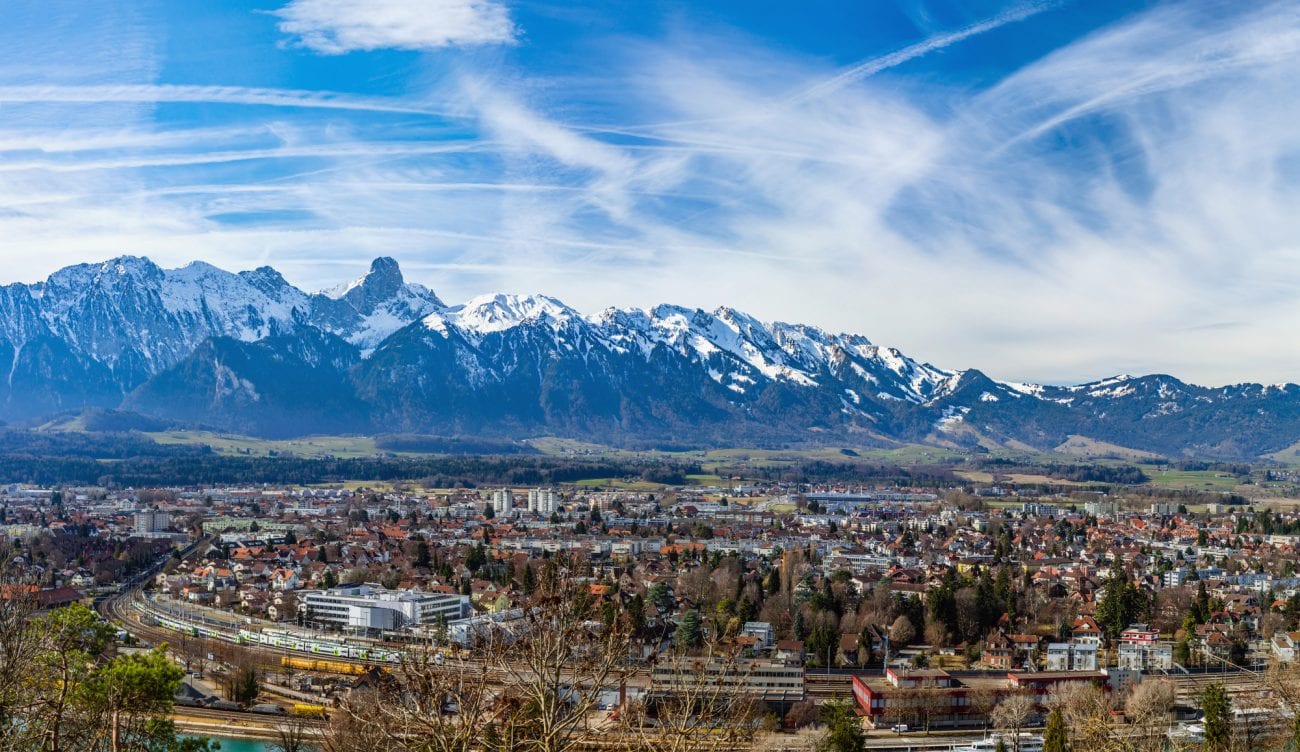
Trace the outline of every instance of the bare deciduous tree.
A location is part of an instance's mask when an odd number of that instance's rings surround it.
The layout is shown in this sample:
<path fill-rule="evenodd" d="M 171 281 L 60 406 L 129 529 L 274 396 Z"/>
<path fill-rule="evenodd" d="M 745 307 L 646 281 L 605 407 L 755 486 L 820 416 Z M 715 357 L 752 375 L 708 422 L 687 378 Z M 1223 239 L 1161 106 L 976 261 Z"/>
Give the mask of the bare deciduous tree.
<path fill-rule="evenodd" d="M 492 631 L 485 640 L 488 658 L 487 668 L 497 674 L 505 687 L 501 700 L 509 709 L 496 729 L 518 749 L 527 752 L 561 752 L 579 746 L 595 733 L 590 723 L 603 695 L 611 685 L 616 687 L 625 682 L 631 635 L 623 622 L 605 625 L 586 584 L 574 580 L 569 569 L 573 562 L 551 559 L 541 569 L 537 588 L 522 617 L 506 629 Z"/>
<path fill-rule="evenodd" d="M 332 726 L 333 734 L 369 740 L 367 750 L 409 747 L 435 752 L 463 752 L 475 748 L 485 729 L 496 721 L 497 693 L 481 659 L 472 661 L 458 654 L 445 654 L 433 648 L 409 654 L 395 673 L 370 686 L 355 690 L 335 715 L 339 717 Z"/>
<path fill-rule="evenodd" d="M 1106 691 L 1092 683 L 1069 682 L 1056 685 L 1047 701 L 1048 706 L 1060 708 L 1068 730 L 1072 747 L 1079 749 L 1106 750 L 1111 741 L 1110 712 L 1112 708 L 1112 699 Z"/>
<path fill-rule="evenodd" d="M 951 709 L 950 702 L 950 695 L 933 679 L 927 678 L 920 683 L 916 690 L 916 714 L 926 734 L 929 735 L 933 723 L 949 713 Z"/>
<path fill-rule="evenodd" d="M 306 752 L 315 748 L 316 734 L 314 734 L 311 727 L 304 719 L 295 717 L 286 720 L 280 723 L 275 732 L 274 738 L 269 742 L 270 749 L 274 752 Z"/>
<path fill-rule="evenodd" d="M 35 580 L 30 574 L 14 564 L 14 553 L 8 545 L 0 543 L 0 752 L 16 752 L 40 746 L 34 737 L 37 729 L 19 720 L 30 715 L 38 701 L 30 681 L 31 670 L 41 649 L 40 634 L 29 627 L 30 621 L 36 612 L 37 604 L 32 590 Z"/>
<path fill-rule="evenodd" d="M 1163 749 L 1171 712 L 1175 701 L 1175 691 L 1172 683 L 1166 680 L 1149 679 L 1134 687 L 1127 697 L 1124 706 L 1125 714 L 1134 731 L 1130 739 L 1136 749 L 1157 751 Z"/>
<path fill-rule="evenodd" d="M 991 716 L 994 726 L 1011 733 L 1013 742 L 1012 747 L 1012 752 L 1020 752 L 1020 734 L 1035 712 L 1035 701 L 1031 694 L 1020 692 L 1003 696 L 993 710 Z"/>
<path fill-rule="evenodd" d="M 975 687 L 967 696 L 971 712 L 988 719 L 996 707 L 1001 695 L 994 687 L 985 685 Z"/>
<path fill-rule="evenodd" d="M 755 736 L 761 699 L 748 685 L 752 669 L 734 649 L 710 644 L 696 655 L 672 653 L 656 659 L 655 682 L 641 714 L 625 717 L 625 724 L 634 728 L 646 748 L 674 752 L 702 752 L 706 750 L 736 749 L 751 744 Z"/>

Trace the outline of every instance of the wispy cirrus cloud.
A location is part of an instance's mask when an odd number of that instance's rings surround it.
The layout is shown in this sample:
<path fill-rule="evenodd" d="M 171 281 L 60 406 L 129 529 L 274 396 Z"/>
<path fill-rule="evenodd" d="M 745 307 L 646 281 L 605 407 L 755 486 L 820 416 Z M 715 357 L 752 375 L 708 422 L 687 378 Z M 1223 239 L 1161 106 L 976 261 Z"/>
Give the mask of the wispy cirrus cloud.
<path fill-rule="evenodd" d="M 305 287 L 327 287 L 364 266 L 366 257 L 388 253 L 450 301 L 492 289 L 548 292 L 584 310 L 670 301 L 705 307 L 732 304 L 761 316 L 859 332 L 946 366 L 978 366 L 1009 380 L 1076 381 L 1120 371 L 1164 371 L 1212 384 L 1249 379 L 1296 380 L 1300 358 L 1292 344 L 1300 310 L 1300 135 L 1294 82 L 1300 79 L 1300 12 L 1290 3 L 1231 5 L 1188 2 L 1134 13 L 966 88 L 917 68 L 982 35 L 1032 35 L 1058 5 L 1021 4 L 844 68 L 752 39 L 705 31 L 617 45 L 589 76 L 560 77 L 547 70 L 442 65 L 405 99 L 293 89 L 149 84 L 60 75 L 54 85 L 28 85 L 28 74 L 1 75 L 0 168 L 0 237 L 27 255 L 7 276 L 32 278 L 57 266 L 132 251 L 177 264 L 199 257 L 236 268 L 271 262 Z M 422 46 L 404 29 L 323 37 L 321 52 Z M 334 69 L 341 61 L 277 49 Z M 221 111 L 219 124 L 187 117 Z M 322 24 L 337 7 L 325 4 L 315 16 Z"/>
<path fill-rule="evenodd" d="M 539 239 L 529 258 L 546 257 L 556 271 L 548 281 L 533 271 L 512 280 L 505 260 L 501 277 L 517 288 L 565 289 L 564 269 L 584 268 L 579 305 L 672 299 L 701 304 L 738 301 L 770 317 L 816 321 L 867 334 L 947 363 L 983 365 L 1002 377 L 1066 382 L 1121 370 L 1170 372 L 1216 384 L 1245 379 L 1295 380 L 1300 362 L 1287 344 L 1300 317 L 1300 221 L 1289 208 L 1300 196 L 1300 106 L 1285 93 L 1300 74 L 1300 13 L 1287 3 L 1220 13 L 1199 5 L 1161 6 L 1078 40 L 1014 72 L 992 87 L 970 93 L 893 80 L 882 86 L 865 79 L 872 68 L 819 77 L 798 61 L 759 57 L 757 50 L 693 42 L 685 55 L 667 47 L 626 86 L 657 119 L 655 125 L 589 129 L 545 117 L 551 107 L 526 88 L 515 93 L 534 107 L 529 119 L 596 140 L 587 157 L 615 148 L 632 167 L 572 172 L 578 161 L 522 134 L 496 131 L 512 152 L 559 171 L 586 191 L 537 206 L 521 203 L 502 220 Z M 611 249 L 598 259 L 578 253 L 561 241 L 593 233 L 631 239 L 641 254 Z M 592 219 L 581 208 L 612 194 L 629 199 L 623 214 Z M 1226 310 L 1252 312 L 1231 332 L 1211 326 Z M 942 34 L 913 48 L 917 54 L 954 36 Z M 1189 349 L 1188 327 L 1198 327 L 1197 344 Z M 994 18 L 966 29 L 997 28 Z M 997 17 L 1005 24 L 1030 7 Z M 815 96 L 787 97 L 791 87 Z M 728 251 L 749 253 L 741 265 Z"/>
<path fill-rule="evenodd" d="M 446 114 L 407 100 L 389 100 L 330 92 L 246 87 L 157 84 L 102 84 L 98 85 L 22 85 L 0 86 L 0 102 L 36 104 L 96 104 L 119 103 L 149 104 L 172 103 L 201 103 L 413 114 L 438 115 Z"/>
<path fill-rule="evenodd" d="M 955 31 L 936 34 L 920 42 L 881 56 L 875 56 L 859 62 L 831 77 L 806 88 L 790 98 L 789 102 L 794 103 L 813 98 L 831 95 L 847 86 L 874 75 L 1004 26 L 1026 20 L 1062 4 L 1064 0 L 1040 1 L 1012 7 L 994 16 Z"/>
<path fill-rule="evenodd" d="M 512 43 L 517 31 L 506 6 L 496 0 L 367 0 L 361 3 L 350 0 L 293 0 L 274 14 L 280 18 L 279 30 L 295 39 L 293 43 L 322 54 L 332 55 L 381 49 L 424 50 L 446 47 Z"/>

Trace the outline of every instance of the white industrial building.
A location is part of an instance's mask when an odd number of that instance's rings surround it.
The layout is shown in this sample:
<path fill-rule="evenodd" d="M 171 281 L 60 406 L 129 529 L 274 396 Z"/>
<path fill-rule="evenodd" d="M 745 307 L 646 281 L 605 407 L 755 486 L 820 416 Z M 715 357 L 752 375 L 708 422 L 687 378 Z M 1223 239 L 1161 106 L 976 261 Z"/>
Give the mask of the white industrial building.
<path fill-rule="evenodd" d="M 465 618 L 470 612 L 470 600 L 468 596 L 391 590 L 373 584 L 364 584 L 303 593 L 302 601 L 308 623 L 356 632 L 391 631 L 410 626 L 451 622 Z"/>

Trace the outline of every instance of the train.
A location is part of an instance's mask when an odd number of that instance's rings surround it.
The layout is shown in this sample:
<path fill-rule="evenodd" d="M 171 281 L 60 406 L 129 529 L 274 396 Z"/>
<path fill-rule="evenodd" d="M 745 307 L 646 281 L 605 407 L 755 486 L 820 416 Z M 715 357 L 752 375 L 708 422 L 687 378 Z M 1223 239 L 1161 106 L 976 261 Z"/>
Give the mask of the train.
<path fill-rule="evenodd" d="M 165 629 L 193 637 L 227 641 L 233 641 L 229 635 L 210 625 L 199 622 L 198 623 L 164 614 L 145 611 L 144 612 L 151 622 Z"/>
<path fill-rule="evenodd" d="M 319 719 L 324 720 L 328 718 L 328 711 L 326 707 L 318 705 L 303 704 L 299 703 L 294 705 L 289 713 L 295 717 Z"/>
<path fill-rule="evenodd" d="M 281 667 L 299 670 L 314 671 L 351 675 L 359 675 L 367 673 L 372 668 L 361 664 L 349 662 L 287 656 L 282 656 L 280 661 Z"/>
<path fill-rule="evenodd" d="M 259 630 L 242 627 L 236 632 L 224 631 L 216 626 L 142 608 L 137 604 L 149 622 L 171 631 L 197 638 L 210 639 L 250 646 L 261 646 L 327 657 L 359 661 L 371 664 L 401 664 L 403 657 L 402 651 L 365 642 L 343 639 L 332 639 L 304 634 L 288 630 L 271 628 Z"/>
<path fill-rule="evenodd" d="M 402 662 L 402 653 L 397 650 L 376 646 L 372 644 L 316 637 L 279 629 L 266 629 L 260 630 L 240 629 L 236 640 L 241 644 L 258 645 L 335 658 L 342 658 L 376 664 L 398 664 Z"/>

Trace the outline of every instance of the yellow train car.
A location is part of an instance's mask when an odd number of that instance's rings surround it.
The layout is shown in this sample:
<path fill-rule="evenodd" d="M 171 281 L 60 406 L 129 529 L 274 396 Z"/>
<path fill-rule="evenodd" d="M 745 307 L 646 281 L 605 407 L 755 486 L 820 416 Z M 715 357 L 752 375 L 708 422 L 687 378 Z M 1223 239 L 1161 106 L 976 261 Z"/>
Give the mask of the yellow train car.
<path fill-rule="evenodd" d="M 302 704 L 295 704 L 291 710 L 291 714 L 296 717 L 320 719 L 324 720 L 328 718 L 328 712 L 326 707 L 318 705 Z"/>
<path fill-rule="evenodd" d="M 298 670 L 311 671 L 350 675 L 361 675 L 366 673 L 370 670 L 364 665 L 346 662 L 286 656 L 282 656 L 280 662 L 282 667 Z"/>

